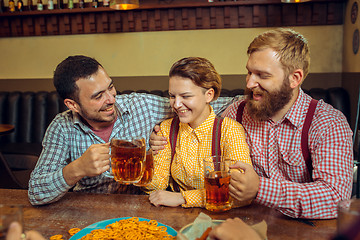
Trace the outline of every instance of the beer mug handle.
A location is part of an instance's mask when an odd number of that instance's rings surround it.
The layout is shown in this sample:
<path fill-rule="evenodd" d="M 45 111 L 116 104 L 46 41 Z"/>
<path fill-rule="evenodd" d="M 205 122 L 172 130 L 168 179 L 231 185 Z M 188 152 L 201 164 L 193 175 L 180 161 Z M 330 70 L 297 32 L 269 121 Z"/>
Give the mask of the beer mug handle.
<path fill-rule="evenodd" d="M 112 173 L 111 161 L 111 157 L 109 159 L 109 166 L 110 166 L 109 170 L 108 170 L 101 174 L 104 175 L 106 177 L 110 178 L 114 178 L 113 171 Z M 111 148 L 110 146 L 110 152 L 109 150 L 110 157 L 111 155 Z"/>
<path fill-rule="evenodd" d="M 112 173 L 111 162 L 110 165 L 110 169 L 108 170 L 103 173 L 102 174 L 106 177 L 110 178 L 114 178 L 114 177 Z"/>
<path fill-rule="evenodd" d="M 209 174 L 209 172 L 213 171 L 213 167 L 212 169 L 211 166 L 206 165 L 205 167 L 204 165 L 204 172 L 205 174 Z"/>

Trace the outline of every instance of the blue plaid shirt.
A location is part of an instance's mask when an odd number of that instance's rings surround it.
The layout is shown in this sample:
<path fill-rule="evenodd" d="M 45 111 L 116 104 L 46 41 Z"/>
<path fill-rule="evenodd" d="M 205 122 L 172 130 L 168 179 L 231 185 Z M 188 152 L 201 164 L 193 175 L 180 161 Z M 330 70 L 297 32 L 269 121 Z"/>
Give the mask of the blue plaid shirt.
<path fill-rule="evenodd" d="M 42 143 L 43 149 L 36 166 L 30 177 L 28 194 L 31 204 L 36 205 L 41 205 L 57 201 L 71 189 L 78 192 L 103 193 L 128 193 L 134 191 L 134 187 L 119 184 L 105 173 L 95 177 L 84 177 L 73 186 L 68 185 L 65 180 L 63 174 L 63 168 L 72 161 L 77 159 L 93 144 L 106 143 L 99 137 L 85 124 L 80 119 L 79 115 L 69 110 L 57 115 L 49 126 L 47 130 Z M 150 94 L 138 93 L 126 94 L 116 96 L 117 119 L 114 124 L 110 139 L 115 137 L 120 138 L 132 136 L 141 136 L 145 138 L 148 145 L 150 135 L 154 126 L 164 120 L 172 116 L 172 110 L 169 104 L 169 99 Z M 235 98 L 220 98 L 212 103 L 215 113 L 219 114 L 232 102 L 237 100 L 236 96 Z"/>

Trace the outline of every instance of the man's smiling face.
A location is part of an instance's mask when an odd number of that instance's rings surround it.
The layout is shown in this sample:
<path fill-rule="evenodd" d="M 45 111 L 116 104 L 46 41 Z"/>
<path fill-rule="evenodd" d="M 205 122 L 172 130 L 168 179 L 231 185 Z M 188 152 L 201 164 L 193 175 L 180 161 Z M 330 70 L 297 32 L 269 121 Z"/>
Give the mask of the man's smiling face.
<path fill-rule="evenodd" d="M 293 95 L 293 90 L 290 86 L 289 77 L 285 75 L 282 65 L 278 59 L 277 53 L 270 48 L 267 49 L 256 51 L 250 54 L 246 67 L 248 71 L 246 79 L 247 85 L 246 93 L 248 101 L 248 109 L 251 116 L 255 119 L 264 121 L 272 117 L 288 103 Z"/>

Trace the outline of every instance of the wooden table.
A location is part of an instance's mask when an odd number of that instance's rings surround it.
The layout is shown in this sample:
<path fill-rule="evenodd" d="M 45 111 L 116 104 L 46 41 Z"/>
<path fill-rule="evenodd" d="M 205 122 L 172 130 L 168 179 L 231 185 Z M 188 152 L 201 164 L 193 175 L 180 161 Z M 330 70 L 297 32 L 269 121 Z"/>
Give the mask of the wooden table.
<path fill-rule="evenodd" d="M 34 207 L 29 203 L 26 190 L 4 189 L 0 189 L 0 204 L 22 204 L 24 207 L 24 216 L 25 230 L 33 229 L 39 231 L 47 238 L 58 233 L 64 235 L 66 240 L 70 237 L 67 233 L 68 229 L 76 227 L 83 228 L 93 223 L 104 220 L 122 217 L 130 217 L 134 216 L 157 220 L 157 221 L 172 227 L 176 230 L 180 230 L 184 226 L 194 221 L 201 211 L 209 215 L 214 219 L 222 219 L 239 217 L 249 224 L 254 224 L 259 222 L 265 220 L 268 226 L 268 239 L 329 239 L 336 233 L 336 220 L 316 220 L 312 221 L 316 226 L 311 226 L 302 222 L 286 217 L 276 210 L 255 204 L 245 207 L 231 210 L 224 213 L 212 213 L 204 209 L 198 208 L 193 208 L 185 209 L 181 207 L 172 208 L 170 207 L 156 207 L 150 204 L 148 200 L 148 196 L 143 195 L 99 194 L 77 193 L 67 193 L 60 201 L 47 205 Z"/>
<path fill-rule="evenodd" d="M 3 135 L 13 132 L 15 127 L 13 126 L 15 125 L 7 124 L 0 124 L 0 136 Z"/>

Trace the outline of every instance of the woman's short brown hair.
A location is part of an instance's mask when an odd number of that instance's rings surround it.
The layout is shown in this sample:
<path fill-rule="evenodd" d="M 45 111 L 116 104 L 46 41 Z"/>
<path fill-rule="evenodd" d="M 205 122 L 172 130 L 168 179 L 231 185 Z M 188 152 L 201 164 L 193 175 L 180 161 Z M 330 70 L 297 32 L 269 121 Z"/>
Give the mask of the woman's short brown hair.
<path fill-rule="evenodd" d="M 169 72 L 169 77 L 179 76 L 180 77 L 187 78 L 192 80 L 194 84 L 205 89 L 214 88 L 214 96 L 213 100 L 216 100 L 220 94 L 222 81 L 220 76 L 215 69 L 212 63 L 208 60 L 204 58 L 198 57 L 187 57 L 180 60 L 174 63 Z"/>

